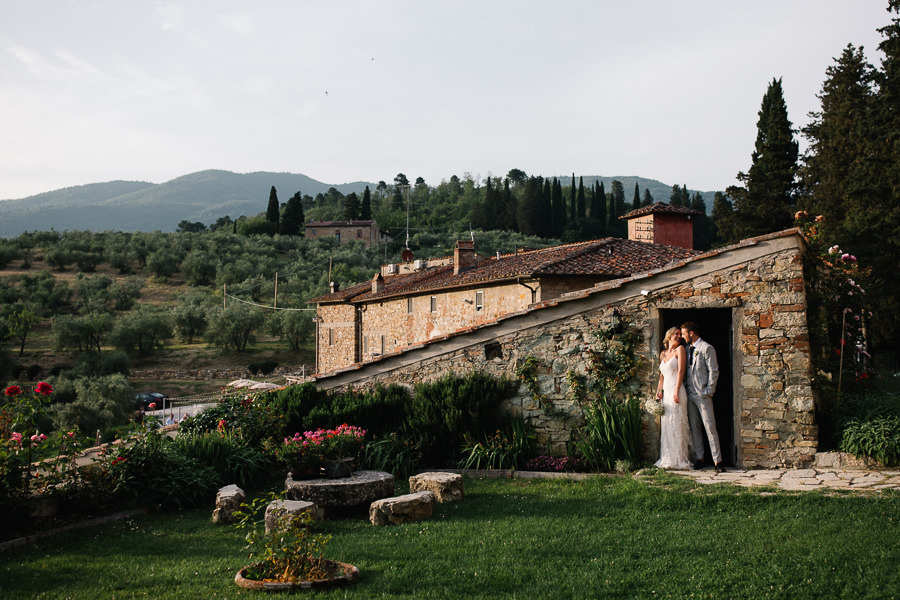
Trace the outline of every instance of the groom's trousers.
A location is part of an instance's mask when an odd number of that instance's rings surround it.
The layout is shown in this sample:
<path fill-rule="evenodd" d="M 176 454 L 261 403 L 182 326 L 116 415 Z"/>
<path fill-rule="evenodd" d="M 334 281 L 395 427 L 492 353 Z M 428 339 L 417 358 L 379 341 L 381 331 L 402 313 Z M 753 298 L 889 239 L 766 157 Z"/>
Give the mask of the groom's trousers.
<path fill-rule="evenodd" d="M 722 462 L 722 457 L 714 414 L 712 398 L 708 397 L 699 397 L 688 391 L 688 408 L 689 424 L 692 441 L 694 461 L 704 460 L 704 429 L 709 445 L 715 465 Z"/>

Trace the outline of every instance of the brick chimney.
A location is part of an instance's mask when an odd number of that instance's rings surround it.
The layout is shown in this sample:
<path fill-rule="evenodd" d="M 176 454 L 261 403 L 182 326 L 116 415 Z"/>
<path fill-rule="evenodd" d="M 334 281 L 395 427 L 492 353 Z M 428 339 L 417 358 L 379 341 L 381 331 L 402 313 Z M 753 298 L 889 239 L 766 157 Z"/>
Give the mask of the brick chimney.
<path fill-rule="evenodd" d="M 376 294 L 383 291 L 385 286 L 384 279 L 381 274 L 382 273 L 377 273 L 372 280 L 372 293 Z"/>
<path fill-rule="evenodd" d="M 476 256 L 474 246 L 474 241 L 461 240 L 457 242 L 454 252 L 454 275 L 471 269 L 475 266 Z"/>

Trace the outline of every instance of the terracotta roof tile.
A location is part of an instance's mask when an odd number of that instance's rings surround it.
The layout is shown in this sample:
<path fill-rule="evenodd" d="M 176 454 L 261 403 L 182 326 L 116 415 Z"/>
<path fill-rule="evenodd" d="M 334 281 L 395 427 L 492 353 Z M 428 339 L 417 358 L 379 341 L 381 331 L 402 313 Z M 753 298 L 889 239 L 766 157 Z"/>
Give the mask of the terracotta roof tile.
<path fill-rule="evenodd" d="M 666 214 L 689 215 L 697 215 L 702 214 L 701 212 L 687 207 L 675 206 L 661 202 L 657 202 L 648 206 L 639 208 L 631 211 L 619 217 L 622 220 L 627 220 L 650 214 Z"/>
<path fill-rule="evenodd" d="M 472 269 L 454 275 L 452 265 L 429 268 L 422 271 L 385 276 L 383 291 L 373 294 L 370 281 L 359 283 L 332 294 L 327 294 L 311 299 L 310 303 L 362 302 L 453 288 L 462 288 L 524 277 L 576 277 L 614 279 L 662 267 L 673 262 L 687 260 L 701 252 L 677 247 L 612 238 L 596 240 L 503 255 L 478 262 Z"/>

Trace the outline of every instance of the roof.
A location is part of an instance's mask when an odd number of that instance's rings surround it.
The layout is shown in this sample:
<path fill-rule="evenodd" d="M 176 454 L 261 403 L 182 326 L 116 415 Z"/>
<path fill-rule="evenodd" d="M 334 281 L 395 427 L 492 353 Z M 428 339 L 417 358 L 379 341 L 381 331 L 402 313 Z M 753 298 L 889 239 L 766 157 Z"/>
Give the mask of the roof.
<path fill-rule="evenodd" d="M 619 217 L 619 219 L 628 220 L 650 214 L 694 215 L 699 215 L 704 213 L 687 207 L 677 206 L 661 202 L 657 202 L 650 205 L 633 210 Z"/>
<path fill-rule="evenodd" d="M 355 220 L 351 221 L 345 220 L 340 221 L 311 221 L 306 224 L 305 227 L 340 227 L 342 226 L 347 227 L 351 226 L 360 227 L 360 226 L 367 227 L 377 223 L 373 220 Z"/>
<path fill-rule="evenodd" d="M 662 267 L 672 262 L 682 261 L 701 253 L 684 248 L 613 238 L 595 240 L 503 255 L 478 262 L 470 269 L 454 275 L 453 265 L 435 267 L 415 272 L 385 276 L 383 291 L 373 294 L 371 281 L 356 284 L 335 293 L 326 294 L 310 300 L 311 303 L 364 302 L 424 293 L 432 291 L 462 288 L 490 283 L 499 283 L 521 278 L 558 277 L 590 278 L 595 280 L 616 279 Z"/>

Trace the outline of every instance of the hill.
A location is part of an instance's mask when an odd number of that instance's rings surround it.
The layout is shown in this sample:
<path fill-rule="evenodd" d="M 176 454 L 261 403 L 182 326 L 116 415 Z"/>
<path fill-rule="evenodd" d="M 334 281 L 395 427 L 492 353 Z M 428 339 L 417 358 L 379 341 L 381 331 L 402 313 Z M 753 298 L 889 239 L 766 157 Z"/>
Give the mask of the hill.
<path fill-rule="evenodd" d="M 297 191 L 314 196 L 333 187 L 345 194 L 355 191 L 360 194 L 367 184 L 374 189 L 374 184 L 359 182 L 336 185 L 326 184 L 300 174 L 259 172 L 242 174 L 219 170 L 208 170 L 186 175 L 161 184 L 117 181 L 66 188 L 21 199 L 0 202 L 0 237 L 13 237 L 30 230 L 149 231 L 174 231 L 181 220 L 198 221 L 208 224 L 225 215 L 235 218 L 244 215 L 254 215 L 265 211 L 271 186 L 275 186 L 283 203 Z"/>
<path fill-rule="evenodd" d="M 182 220 L 209 224 L 226 215 L 234 219 L 258 214 L 266 209 L 270 188 L 274 185 L 282 203 L 299 190 L 305 195 L 315 196 L 333 187 L 343 194 L 354 192 L 361 194 L 367 184 L 374 192 L 375 184 L 362 181 L 335 185 L 320 182 L 302 174 L 263 172 L 241 174 L 222 170 L 206 170 L 182 176 L 164 183 L 116 181 L 66 188 L 20 199 L 0 201 L 0 237 L 14 237 L 26 231 L 75 231 L 172 232 Z M 632 176 L 582 176 L 587 189 L 596 181 L 602 181 L 608 194 L 613 180 L 623 182 L 627 202 L 631 203 L 635 182 L 639 186 L 641 196 L 648 188 L 655 200 L 668 202 L 672 187 L 656 180 Z M 709 212 L 712 206 L 713 192 L 702 192 Z M 564 187 L 569 185 L 572 176 L 558 177 Z"/>

